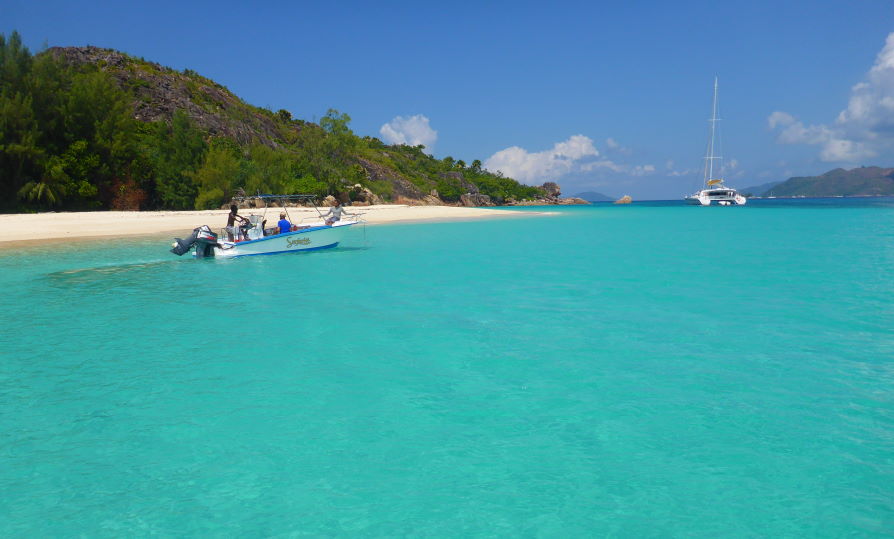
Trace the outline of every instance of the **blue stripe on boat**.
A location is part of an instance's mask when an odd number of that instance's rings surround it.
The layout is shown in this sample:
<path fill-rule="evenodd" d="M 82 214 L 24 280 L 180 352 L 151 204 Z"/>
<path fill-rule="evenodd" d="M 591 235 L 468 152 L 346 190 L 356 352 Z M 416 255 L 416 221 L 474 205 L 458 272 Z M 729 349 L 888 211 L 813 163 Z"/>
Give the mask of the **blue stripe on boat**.
<path fill-rule="evenodd" d="M 316 231 L 319 230 L 334 228 L 330 226 L 319 226 L 305 229 L 268 236 L 259 239 L 237 242 L 233 245 L 246 245 L 278 238 L 283 237 Z M 349 224 L 340 225 L 338 228 L 352 226 L 356 223 L 347 223 Z M 228 244 L 232 242 L 224 242 Z M 283 253 L 287 251 L 279 251 Z"/>
<path fill-rule="evenodd" d="M 255 256 L 270 255 L 284 253 L 299 253 L 332 248 L 338 246 L 339 241 L 334 243 L 327 245 L 308 248 L 309 249 L 291 250 L 287 250 L 270 252 L 258 253 L 252 253 L 239 255 L 235 255 L 228 258 L 233 258 L 233 259 L 242 257 Z M 240 242 L 243 243 L 250 243 L 248 242 Z"/>

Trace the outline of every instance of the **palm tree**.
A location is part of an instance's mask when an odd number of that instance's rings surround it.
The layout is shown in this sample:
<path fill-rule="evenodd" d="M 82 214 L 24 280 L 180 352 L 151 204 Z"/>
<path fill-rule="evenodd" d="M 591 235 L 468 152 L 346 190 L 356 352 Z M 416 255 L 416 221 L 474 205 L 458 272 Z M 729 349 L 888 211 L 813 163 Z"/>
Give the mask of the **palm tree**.
<path fill-rule="evenodd" d="M 32 180 L 28 182 L 19 190 L 17 194 L 20 199 L 26 199 L 33 202 L 39 202 L 43 201 L 51 206 L 55 206 L 61 203 L 63 198 L 66 194 L 65 183 L 68 177 L 63 168 L 62 160 L 55 156 L 50 158 L 44 169 L 44 173 L 41 180 L 36 182 Z"/>

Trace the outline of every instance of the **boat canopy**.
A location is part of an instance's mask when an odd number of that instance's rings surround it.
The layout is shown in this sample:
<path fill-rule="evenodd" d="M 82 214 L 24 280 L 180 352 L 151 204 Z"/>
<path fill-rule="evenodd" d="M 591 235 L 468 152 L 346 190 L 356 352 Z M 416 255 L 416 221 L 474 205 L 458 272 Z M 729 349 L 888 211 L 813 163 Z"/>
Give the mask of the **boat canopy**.
<path fill-rule="evenodd" d="M 279 202 L 282 206 L 281 210 L 285 212 L 289 221 L 291 220 L 286 202 L 310 202 L 314 209 L 322 219 L 323 215 L 314 201 L 318 195 L 308 194 L 257 194 L 255 195 L 241 195 L 232 197 L 232 200 L 237 202 L 252 201 L 260 201 L 264 203 L 261 219 L 265 219 L 267 210 L 269 206 L 268 201 Z"/>
<path fill-rule="evenodd" d="M 298 201 L 306 201 L 315 199 L 318 196 L 311 194 L 295 194 L 285 195 L 263 194 L 258 194 L 256 195 L 233 196 L 233 200 L 241 202 L 241 201 L 252 200 L 275 200 Z"/>

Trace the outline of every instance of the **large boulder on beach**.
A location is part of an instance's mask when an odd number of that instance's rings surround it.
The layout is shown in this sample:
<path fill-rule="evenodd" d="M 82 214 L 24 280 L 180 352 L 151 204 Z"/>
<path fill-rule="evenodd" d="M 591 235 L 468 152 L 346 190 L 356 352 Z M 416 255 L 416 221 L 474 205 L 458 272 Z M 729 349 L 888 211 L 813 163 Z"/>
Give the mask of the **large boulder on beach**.
<path fill-rule="evenodd" d="M 591 203 L 581 198 L 575 197 L 570 197 L 566 198 L 561 198 L 556 202 L 560 205 L 588 205 Z"/>
<path fill-rule="evenodd" d="M 478 186 L 464 179 L 461 179 L 460 186 L 465 192 L 477 195 L 480 193 Z"/>
<path fill-rule="evenodd" d="M 445 204 L 441 199 L 437 195 L 433 195 L 429 194 L 424 196 L 422 200 L 423 205 L 436 206 Z"/>
<path fill-rule="evenodd" d="M 535 199 L 516 201 L 514 205 L 519 206 L 539 206 L 552 205 L 555 203 L 545 198 L 537 198 Z"/>
<path fill-rule="evenodd" d="M 357 183 L 350 192 L 350 199 L 352 200 L 352 204 L 357 205 L 360 203 L 367 205 L 371 205 L 382 204 L 382 199 L 368 188 L 364 187 Z"/>
<path fill-rule="evenodd" d="M 557 183 L 553 182 L 545 182 L 541 187 L 548 197 L 558 198 L 561 194 L 561 188 Z"/>
<path fill-rule="evenodd" d="M 469 207 L 490 206 L 494 205 L 491 199 L 488 195 L 467 193 L 460 196 L 460 201 L 463 206 Z"/>
<path fill-rule="evenodd" d="M 630 204 L 632 201 L 632 197 L 628 195 L 625 195 L 619 199 L 614 202 L 614 204 Z"/>

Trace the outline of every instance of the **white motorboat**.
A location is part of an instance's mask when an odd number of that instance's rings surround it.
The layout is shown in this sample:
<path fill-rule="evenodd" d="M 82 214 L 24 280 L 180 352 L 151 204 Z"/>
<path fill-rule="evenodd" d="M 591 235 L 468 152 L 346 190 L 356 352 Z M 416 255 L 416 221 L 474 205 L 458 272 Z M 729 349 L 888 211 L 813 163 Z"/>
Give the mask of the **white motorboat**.
<path fill-rule="evenodd" d="M 709 206 L 713 204 L 724 206 L 739 205 L 745 205 L 747 199 L 733 188 L 724 185 L 723 174 L 723 157 L 715 155 L 715 137 L 717 129 L 717 117 L 718 107 L 717 103 L 718 89 L 718 81 L 715 77 L 711 122 L 711 133 L 704 168 L 703 188 L 691 195 L 685 197 L 685 201 L 692 205 Z M 716 171 L 719 177 L 714 177 Z M 714 161 L 718 162 L 716 166 Z"/>
<path fill-rule="evenodd" d="M 227 258 L 311 251 L 336 247 L 343 240 L 346 231 L 352 226 L 362 222 L 357 216 L 329 223 L 317 209 L 318 216 L 299 224 L 293 224 L 290 231 L 280 232 L 278 228 L 265 228 L 265 218 L 268 202 L 274 200 L 281 203 L 280 209 L 288 215 L 287 202 L 313 201 L 314 195 L 259 195 L 248 197 L 234 197 L 237 202 L 252 200 L 263 205 L 264 214 L 260 215 L 251 214 L 244 225 L 224 228 L 217 234 L 208 226 L 204 225 L 194 229 L 190 237 L 185 239 L 175 238 L 171 252 L 180 256 L 192 250 L 196 258 L 218 257 Z"/>

